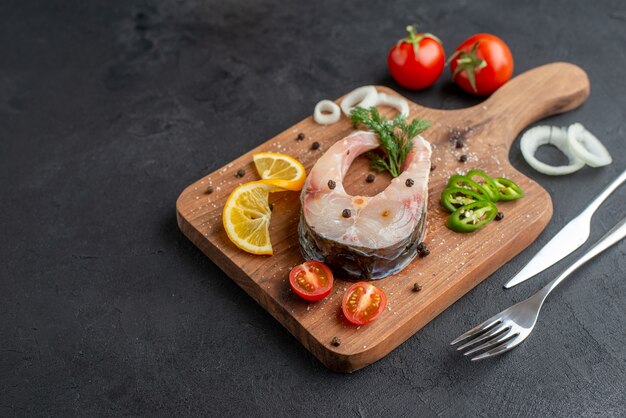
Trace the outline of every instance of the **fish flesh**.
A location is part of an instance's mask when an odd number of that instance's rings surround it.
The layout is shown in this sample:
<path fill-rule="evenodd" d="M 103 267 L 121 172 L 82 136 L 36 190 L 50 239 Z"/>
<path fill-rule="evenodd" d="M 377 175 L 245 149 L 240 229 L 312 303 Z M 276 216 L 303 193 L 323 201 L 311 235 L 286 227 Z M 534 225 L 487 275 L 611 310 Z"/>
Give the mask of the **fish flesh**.
<path fill-rule="evenodd" d="M 404 162 L 401 174 L 392 180 L 385 190 L 374 196 L 351 196 L 345 191 L 343 180 L 351 164 L 357 156 L 381 146 L 377 136 L 374 132 L 356 131 L 332 145 L 316 163 L 308 175 L 301 194 L 301 213 L 298 231 L 301 251 L 305 259 L 313 259 L 324 262 L 331 267 L 339 277 L 353 280 L 366 279 L 379 279 L 398 272 L 408 265 L 417 254 L 417 247 L 425 235 L 431 145 L 420 135 L 413 138 L 413 147 Z"/>

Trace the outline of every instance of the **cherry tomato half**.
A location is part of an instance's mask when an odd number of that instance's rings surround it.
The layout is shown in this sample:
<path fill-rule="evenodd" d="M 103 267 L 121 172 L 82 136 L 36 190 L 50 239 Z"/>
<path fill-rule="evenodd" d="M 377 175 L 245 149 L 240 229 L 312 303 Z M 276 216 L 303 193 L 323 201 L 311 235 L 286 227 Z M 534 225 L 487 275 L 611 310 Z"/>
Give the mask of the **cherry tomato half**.
<path fill-rule="evenodd" d="M 514 62 L 510 49 L 504 41 L 492 34 L 476 34 L 461 43 L 456 49 L 450 60 L 452 77 L 455 83 L 459 85 L 462 89 L 472 94 L 482 96 L 491 94 L 511 78 L 514 66 Z"/>
<path fill-rule="evenodd" d="M 387 300 L 385 292 L 372 284 L 365 282 L 357 282 L 350 287 L 344 295 L 342 302 L 342 310 L 344 315 L 348 321 L 356 325 L 364 325 L 376 319 L 384 310 L 386 306 Z"/>
<path fill-rule="evenodd" d="M 416 34 L 412 26 L 408 26 L 407 29 L 409 36 L 399 41 L 389 52 L 387 62 L 389 70 L 393 78 L 403 87 L 417 90 L 425 88 L 433 84 L 439 78 L 443 71 L 445 63 L 445 53 L 443 48 L 439 39 L 433 35 L 420 33 Z"/>
<path fill-rule="evenodd" d="M 309 301 L 317 301 L 324 298 L 331 292 L 333 285 L 333 275 L 330 269 L 323 263 L 314 260 L 310 260 L 294 267 L 291 271 L 289 277 L 291 287 L 295 293 L 302 298 Z"/>

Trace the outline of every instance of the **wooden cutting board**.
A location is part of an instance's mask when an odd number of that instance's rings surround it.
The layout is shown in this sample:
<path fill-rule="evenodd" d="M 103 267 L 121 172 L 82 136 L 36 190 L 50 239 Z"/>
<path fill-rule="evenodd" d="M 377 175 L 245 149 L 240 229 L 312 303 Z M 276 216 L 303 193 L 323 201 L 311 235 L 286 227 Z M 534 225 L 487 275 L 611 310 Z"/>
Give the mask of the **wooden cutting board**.
<path fill-rule="evenodd" d="M 209 175 L 188 186 L 176 202 L 178 224 L 183 233 L 241 287 L 293 334 L 305 347 L 330 369 L 342 372 L 351 372 L 377 361 L 410 337 L 431 320 L 535 240 L 552 216 L 552 204 L 549 194 L 536 183 L 515 170 L 508 161 L 509 150 L 518 133 L 531 123 L 547 116 L 568 111 L 582 104 L 589 94 L 589 82 L 584 70 L 568 63 L 553 63 L 526 72 L 516 77 L 481 104 L 462 110 L 441 110 L 429 109 L 410 102 L 410 116 L 429 119 L 433 126 L 423 134 L 433 144 L 432 170 L 429 186 L 428 223 L 425 241 L 431 252 L 428 257 L 416 259 L 400 273 L 374 282 L 388 294 L 388 309 L 376 321 L 361 327 L 350 325 L 342 316 L 340 306 L 343 293 L 350 283 L 338 278 L 329 297 L 316 303 L 307 303 L 291 293 L 288 278 L 289 269 L 303 261 L 299 249 L 297 228 L 300 209 L 299 192 L 274 193 L 269 197 L 274 206 L 270 229 L 274 256 L 254 256 L 239 250 L 228 239 L 222 225 L 222 208 L 231 190 L 241 183 L 259 179 L 252 162 L 252 154 L 263 151 L 286 153 L 299 159 L 308 171 L 316 161 L 332 144 L 353 131 L 349 121 L 344 115 L 339 123 L 326 126 L 318 125 L 309 117 Z M 527 194 L 522 200 L 497 204 L 506 217 L 470 234 L 454 233 L 445 227 L 446 214 L 439 205 L 439 196 L 451 174 L 479 168 L 494 176 L 504 176 L 517 182 Z M 368 184 L 364 179 L 370 171 L 367 160 L 361 156 L 351 165 L 345 184 L 350 194 L 373 195 L 384 189 L 391 179 L 386 175 L 377 174 L 375 183 Z M 380 111 L 391 117 L 396 111 L 381 107 Z M 393 90 L 379 86 L 378 91 L 398 95 Z M 242 167 L 245 171 L 243 178 L 237 178 L 235 174 Z M 455 148 L 457 139 L 464 141 L 464 148 Z M 330 344 L 334 337 L 341 339 L 338 347 Z M 423 288 L 418 292 L 412 291 L 415 282 Z M 462 153 L 468 157 L 465 163 L 458 161 Z M 311 150 L 313 142 L 319 142 L 319 149 Z M 299 133 L 306 135 L 304 140 L 296 140 Z M 208 186 L 214 188 L 211 194 L 206 193 Z"/>

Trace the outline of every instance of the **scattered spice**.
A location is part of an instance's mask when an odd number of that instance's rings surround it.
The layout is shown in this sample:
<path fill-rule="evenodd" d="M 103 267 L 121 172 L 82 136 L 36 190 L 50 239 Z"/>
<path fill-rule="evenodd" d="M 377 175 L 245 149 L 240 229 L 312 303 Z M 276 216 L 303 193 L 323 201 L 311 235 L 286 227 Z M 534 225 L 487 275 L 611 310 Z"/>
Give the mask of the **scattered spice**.
<path fill-rule="evenodd" d="M 341 342 L 340 338 L 335 336 L 331 341 L 331 343 L 330 344 L 335 347 L 338 347 L 341 343 Z"/>
<path fill-rule="evenodd" d="M 236 177 L 240 178 L 244 176 L 245 174 L 245 170 L 243 168 L 239 168 L 241 169 L 238 169 L 236 173 Z"/>
<path fill-rule="evenodd" d="M 468 155 L 464 154 L 459 157 L 459 161 L 464 163 L 465 162 L 467 161 L 467 156 Z"/>
<path fill-rule="evenodd" d="M 312 143 L 311 148 L 312 150 L 316 150 L 319 149 L 320 145 L 320 143 L 316 141 Z"/>
<path fill-rule="evenodd" d="M 430 168 L 430 171 L 434 171 L 435 170 L 437 166 L 433 164 L 432 164 Z"/>
<path fill-rule="evenodd" d="M 422 290 L 422 288 L 420 284 L 418 283 L 414 283 L 412 290 L 414 292 L 418 292 Z"/>
<path fill-rule="evenodd" d="M 342 212 L 342 216 L 345 218 L 349 218 L 351 217 L 351 213 L 350 209 L 344 209 Z"/>
<path fill-rule="evenodd" d="M 414 184 L 414 180 L 409 178 L 409 179 L 406 180 L 405 185 L 408 187 L 412 187 Z"/>
<path fill-rule="evenodd" d="M 499 221 L 503 219 L 504 217 L 504 216 L 503 212 L 500 212 L 500 211 L 496 214 L 495 219 L 495 220 Z"/>
<path fill-rule="evenodd" d="M 206 190 L 205 192 L 206 194 L 210 194 L 213 193 L 214 190 L 212 186 L 210 185 L 209 185 Z"/>
<path fill-rule="evenodd" d="M 427 248 L 426 248 L 418 254 L 422 258 L 428 256 L 430 254 L 430 250 Z"/>
<path fill-rule="evenodd" d="M 375 180 L 375 175 L 370 173 L 370 174 L 367 175 L 366 180 L 369 183 L 373 183 Z"/>
<path fill-rule="evenodd" d="M 461 139 L 457 139 L 455 145 L 455 146 L 458 150 L 458 148 L 463 148 L 464 146 L 464 141 Z"/>
<path fill-rule="evenodd" d="M 303 133 L 299 133 L 296 138 L 297 141 L 301 141 L 305 139 L 305 134 Z"/>
<path fill-rule="evenodd" d="M 328 182 L 328 186 L 330 190 L 335 189 L 336 185 L 336 182 L 332 180 L 329 180 Z"/>
<path fill-rule="evenodd" d="M 420 242 L 417 246 L 416 248 L 417 252 L 422 252 L 426 247 L 424 243 L 422 242 Z"/>

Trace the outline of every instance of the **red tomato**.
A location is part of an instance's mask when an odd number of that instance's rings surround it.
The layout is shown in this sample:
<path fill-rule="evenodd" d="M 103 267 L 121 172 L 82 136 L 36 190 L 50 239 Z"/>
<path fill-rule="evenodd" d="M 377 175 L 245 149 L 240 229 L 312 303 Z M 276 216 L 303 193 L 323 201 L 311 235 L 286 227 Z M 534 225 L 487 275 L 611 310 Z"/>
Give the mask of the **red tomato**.
<path fill-rule="evenodd" d="M 413 26 L 408 26 L 407 29 L 409 36 L 399 41 L 389 52 L 387 62 L 389 70 L 393 78 L 403 87 L 417 90 L 425 88 L 433 84 L 442 74 L 445 63 L 445 53 L 440 40 L 432 34 L 415 34 Z"/>
<path fill-rule="evenodd" d="M 513 58 L 509 47 L 498 37 L 488 34 L 476 34 L 459 45 L 451 59 L 451 70 L 453 80 L 464 90 L 472 94 L 481 96 L 491 94 L 511 78 L 514 66 Z"/>
<path fill-rule="evenodd" d="M 367 282 L 359 282 L 352 285 L 345 293 L 342 302 L 342 310 L 344 315 L 348 321 L 356 325 L 363 325 L 372 321 L 380 315 L 386 307 L 387 299 L 386 295 L 383 290 Z"/>
<path fill-rule="evenodd" d="M 289 278 L 291 286 L 294 292 L 304 299 L 310 301 L 317 301 L 327 296 L 333 288 L 333 275 L 330 269 L 323 263 L 313 260 L 309 260 L 293 268 L 290 273 Z"/>

